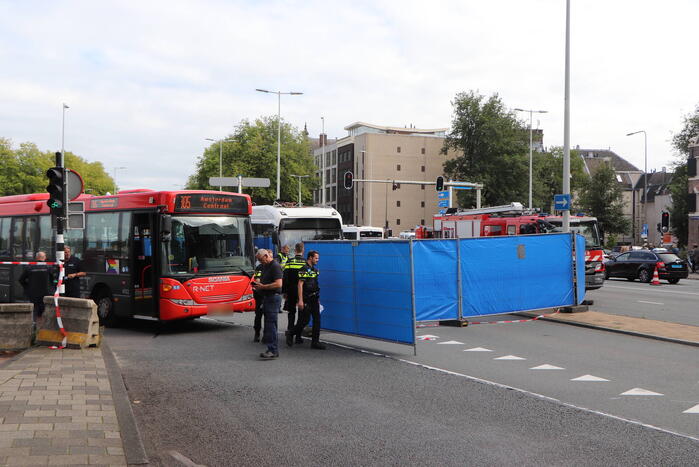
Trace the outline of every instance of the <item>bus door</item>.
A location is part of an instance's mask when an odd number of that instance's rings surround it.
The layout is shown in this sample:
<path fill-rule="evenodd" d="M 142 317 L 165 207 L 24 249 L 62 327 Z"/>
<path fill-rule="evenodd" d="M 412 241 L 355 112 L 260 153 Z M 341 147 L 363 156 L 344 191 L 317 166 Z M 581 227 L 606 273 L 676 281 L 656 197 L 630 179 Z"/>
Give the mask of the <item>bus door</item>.
<path fill-rule="evenodd" d="M 153 317 L 157 318 L 157 308 L 155 300 L 157 293 L 157 284 L 155 284 L 156 271 L 155 270 L 156 264 L 154 256 L 157 249 L 157 243 L 155 233 L 155 223 L 156 213 L 149 212 L 147 213 L 134 213 L 132 225 L 132 266 L 131 264 L 133 291 L 133 315 Z"/>

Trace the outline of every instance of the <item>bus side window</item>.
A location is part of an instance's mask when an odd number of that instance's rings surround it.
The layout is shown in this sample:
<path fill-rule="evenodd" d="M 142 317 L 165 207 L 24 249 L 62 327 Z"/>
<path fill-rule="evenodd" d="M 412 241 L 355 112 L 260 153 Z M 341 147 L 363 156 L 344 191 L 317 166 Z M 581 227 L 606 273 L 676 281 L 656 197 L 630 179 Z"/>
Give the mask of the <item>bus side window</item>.
<path fill-rule="evenodd" d="M 0 221 L 0 258 L 7 259 L 11 258 L 10 249 L 10 234 L 11 218 L 2 218 Z"/>
<path fill-rule="evenodd" d="M 119 230 L 119 212 L 110 212 L 108 213 L 88 213 L 86 223 L 87 248 L 85 252 L 84 265 L 86 270 L 98 272 L 106 272 L 115 273 L 114 268 L 117 263 L 113 262 L 107 263 L 107 259 L 113 259 L 120 252 L 114 248 L 118 246 Z"/>
<path fill-rule="evenodd" d="M 44 251 L 47 256 L 47 260 L 51 261 L 55 258 L 55 253 L 53 250 L 52 241 L 52 237 L 51 216 L 44 215 L 39 217 L 39 240 L 38 247 L 40 251 Z"/>
<path fill-rule="evenodd" d="M 517 226 L 512 224 L 513 225 L 507 225 L 507 235 L 516 235 L 517 231 Z"/>
<path fill-rule="evenodd" d="M 11 257 L 16 261 L 23 261 L 23 239 L 25 219 L 21 217 L 12 217 L 11 238 Z"/>

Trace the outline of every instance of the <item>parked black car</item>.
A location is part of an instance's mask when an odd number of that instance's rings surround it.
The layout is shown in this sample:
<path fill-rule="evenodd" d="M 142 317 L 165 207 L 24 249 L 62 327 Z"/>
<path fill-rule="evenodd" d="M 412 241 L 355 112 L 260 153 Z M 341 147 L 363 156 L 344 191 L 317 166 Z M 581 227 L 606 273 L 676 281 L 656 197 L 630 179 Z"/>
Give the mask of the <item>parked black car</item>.
<path fill-rule="evenodd" d="M 688 270 L 687 263 L 676 255 L 669 252 L 654 252 L 647 250 L 636 250 L 624 253 L 614 258 L 610 258 L 605 262 L 606 270 L 605 274 L 606 278 L 615 277 L 621 277 L 626 278 L 631 281 L 638 279 L 642 282 L 650 282 L 653 276 L 654 269 L 657 267 L 660 279 L 666 280 L 672 284 L 678 283 L 680 279 L 688 277 Z"/>

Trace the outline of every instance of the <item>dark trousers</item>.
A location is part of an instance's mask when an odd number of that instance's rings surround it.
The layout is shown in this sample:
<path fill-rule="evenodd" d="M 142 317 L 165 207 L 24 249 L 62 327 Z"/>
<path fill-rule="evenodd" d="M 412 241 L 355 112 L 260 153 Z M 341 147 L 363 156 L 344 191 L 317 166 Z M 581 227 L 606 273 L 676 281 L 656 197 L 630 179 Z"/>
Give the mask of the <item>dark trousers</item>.
<path fill-rule="evenodd" d="M 256 296 L 255 298 L 256 304 L 254 322 L 254 330 L 256 334 L 259 334 L 262 328 L 263 309 L 262 304 L 263 306 L 263 297 Z"/>
<path fill-rule="evenodd" d="M 33 318 L 36 323 L 37 319 L 43 315 L 45 307 L 43 300 L 44 296 L 41 297 L 36 299 L 32 299 L 32 302 L 34 306 L 33 311 Z"/>
<path fill-rule="evenodd" d="M 319 296 L 304 298 L 304 308 L 299 311 L 299 317 L 298 321 L 291 332 L 294 335 L 300 337 L 304 328 L 309 322 L 311 318 L 313 319 L 312 330 L 312 342 L 315 343 L 319 342 L 320 328 L 320 309 Z"/>
<path fill-rule="evenodd" d="M 296 321 L 296 316 L 297 310 L 296 306 L 298 299 L 296 294 L 288 294 L 284 305 L 284 309 L 288 312 L 288 319 L 287 330 L 290 331 L 294 328 Z"/>
<path fill-rule="evenodd" d="M 278 335 L 277 326 L 278 316 L 281 305 L 281 296 L 278 294 L 266 295 L 263 300 L 264 328 L 263 343 L 267 344 L 267 350 L 275 354 L 278 354 Z"/>

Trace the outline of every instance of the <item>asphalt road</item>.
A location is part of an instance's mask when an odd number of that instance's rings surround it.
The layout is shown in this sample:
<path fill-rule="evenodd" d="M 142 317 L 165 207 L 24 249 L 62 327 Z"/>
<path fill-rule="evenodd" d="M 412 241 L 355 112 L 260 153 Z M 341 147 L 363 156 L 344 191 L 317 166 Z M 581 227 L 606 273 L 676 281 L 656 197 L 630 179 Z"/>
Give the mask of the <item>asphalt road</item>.
<path fill-rule="evenodd" d="M 309 350 L 307 342 L 302 348 L 282 349 L 280 360 L 264 362 L 255 357 L 264 347 L 251 342 L 250 328 L 206 319 L 161 327 L 147 322 L 107 331 L 106 337 L 119 362 L 150 459 L 154 465 L 177 465 L 173 456 L 182 456 L 202 465 L 403 465 L 407 464 L 450 465 L 691 465 L 699 456 L 699 441 L 589 411 L 535 395 L 397 360 L 332 346 L 326 351 Z M 568 359 L 595 331 L 537 322 L 535 326 L 484 329 L 422 328 L 440 338 L 420 343 L 418 361 L 455 369 L 500 382 L 527 382 L 529 363 L 551 363 L 574 368 L 581 359 Z M 590 371 L 612 377 L 614 389 L 626 388 L 626 371 L 619 369 L 600 346 L 588 360 L 609 364 L 609 372 L 593 365 L 563 371 L 567 379 Z M 520 353 L 528 361 L 496 361 L 503 366 L 486 363 L 485 352 L 463 352 L 458 344 L 439 345 L 453 335 L 462 340 L 489 346 L 499 354 Z M 553 340 L 539 338 L 539 354 L 534 354 L 533 328 L 556 336 Z M 352 339 L 352 345 L 384 346 L 378 342 L 327 334 L 330 340 Z M 532 389 L 550 385 L 558 392 L 566 385 L 547 376 Z M 411 358 L 412 348 L 390 346 L 395 356 Z M 630 380 L 628 384 L 666 390 L 672 381 L 661 387 Z M 603 397 L 600 389 L 579 389 L 575 393 L 592 391 L 591 400 Z M 694 400 L 698 399 L 695 367 L 686 367 L 686 373 L 694 373 Z M 620 360 L 637 347 L 624 343 Z M 646 399 L 628 399 L 628 404 L 648 404 Z M 236 315 L 233 320 L 241 323 L 252 317 Z M 565 353 L 565 346 L 578 346 Z"/>
<path fill-rule="evenodd" d="M 613 314 L 673 322 L 683 324 L 699 326 L 699 280 L 682 280 L 677 284 L 672 285 L 663 280 L 660 286 L 654 286 L 636 281 L 632 282 L 622 279 L 613 278 L 606 281 L 601 289 L 586 292 L 586 299 L 594 299 L 593 310 Z"/>

